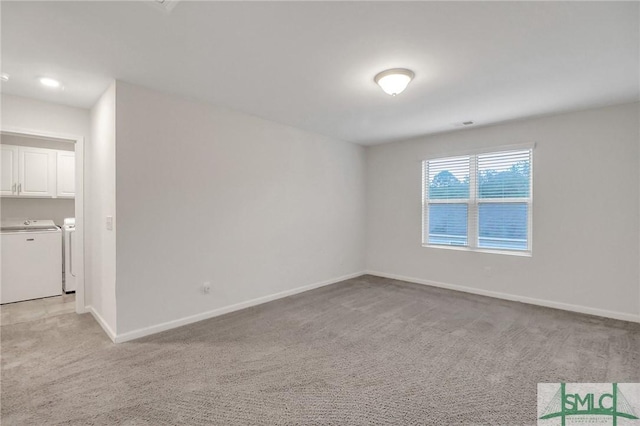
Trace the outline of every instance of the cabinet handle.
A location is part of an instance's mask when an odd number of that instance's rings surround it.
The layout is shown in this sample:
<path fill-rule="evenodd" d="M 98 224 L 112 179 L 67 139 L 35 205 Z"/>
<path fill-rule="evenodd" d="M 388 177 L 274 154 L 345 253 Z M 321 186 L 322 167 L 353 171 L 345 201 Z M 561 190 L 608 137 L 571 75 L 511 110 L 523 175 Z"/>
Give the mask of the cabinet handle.
<path fill-rule="evenodd" d="M 12 193 L 15 193 L 17 188 L 17 184 L 15 182 L 12 187 Z"/>
<path fill-rule="evenodd" d="M 22 184 L 20 184 L 22 183 L 18 184 L 18 195 L 21 191 L 21 188 Z"/>

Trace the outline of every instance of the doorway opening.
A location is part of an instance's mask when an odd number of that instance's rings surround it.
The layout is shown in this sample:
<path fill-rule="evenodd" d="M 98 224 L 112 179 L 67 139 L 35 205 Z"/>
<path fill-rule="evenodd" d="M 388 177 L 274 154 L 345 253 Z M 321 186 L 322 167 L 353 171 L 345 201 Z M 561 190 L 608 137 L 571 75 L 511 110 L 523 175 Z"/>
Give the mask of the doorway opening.
<path fill-rule="evenodd" d="M 84 138 L 79 136 L 4 127 L 0 131 L 0 157 L 1 163 L 0 194 L 0 217 L 3 225 L 0 237 L 2 249 L 2 269 L 0 281 L 0 300 L 2 304 L 3 322 L 13 322 L 17 318 L 36 319 L 67 312 L 86 313 L 85 301 L 84 256 Z"/>

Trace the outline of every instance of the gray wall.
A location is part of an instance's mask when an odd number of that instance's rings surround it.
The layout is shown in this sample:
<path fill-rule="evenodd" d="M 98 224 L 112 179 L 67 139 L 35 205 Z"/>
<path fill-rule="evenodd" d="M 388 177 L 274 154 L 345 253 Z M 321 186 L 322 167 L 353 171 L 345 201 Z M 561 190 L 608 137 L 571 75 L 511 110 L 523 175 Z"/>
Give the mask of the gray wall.
<path fill-rule="evenodd" d="M 365 168 L 364 148 L 251 116 L 117 82 L 116 109 L 117 302 L 117 334 L 141 329 L 227 307 L 232 305 L 361 272 L 364 267 Z M 205 295 L 202 291 L 203 281 L 211 281 L 211 294 Z"/>
<path fill-rule="evenodd" d="M 115 214 L 116 133 L 116 86 L 114 82 L 105 92 L 91 110 L 91 146 L 87 151 L 86 162 L 90 185 L 87 189 L 90 206 L 87 216 L 87 234 L 91 236 L 91 243 L 86 253 L 86 261 L 89 266 L 86 276 L 89 283 L 87 295 L 87 302 L 103 327 L 113 339 L 117 333 L 116 308 L 116 234 L 115 230 L 107 230 L 105 224 L 106 216 L 112 216 L 117 225 Z M 141 310 L 147 309 L 141 306 Z"/>
<path fill-rule="evenodd" d="M 454 132 L 367 148 L 368 213 L 367 218 L 367 269 L 381 273 L 449 285 L 461 286 L 483 294 L 500 295 L 522 300 L 527 298 L 550 302 L 557 307 L 577 307 L 592 313 L 612 314 L 629 319 L 638 319 L 640 308 L 639 243 L 639 177 L 640 113 L 638 104 L 627 104 Z M 421 247 L 421 160 L 436 155 L 458 154 L 478 148 L 510 145 L 535 141 L 533 164 L 533 257 L 524 257 Z"/>

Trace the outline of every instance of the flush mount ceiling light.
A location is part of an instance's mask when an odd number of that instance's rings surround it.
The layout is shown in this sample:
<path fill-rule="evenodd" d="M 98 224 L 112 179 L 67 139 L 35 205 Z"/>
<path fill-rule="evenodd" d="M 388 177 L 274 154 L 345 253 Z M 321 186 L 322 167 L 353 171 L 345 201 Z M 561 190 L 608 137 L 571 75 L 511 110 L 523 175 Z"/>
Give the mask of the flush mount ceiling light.
<path fill-rule="evenodd" d="M 382 71 L 374 77 L 374 81 L 381 87 L 383 91 L 392 96 L 395 96 L 404 91 L 409 83 L 414 78 L 414 74 L 411 70 L 405 69 L 398 68 Z"/>
<path fill-rule="evenodd" d="M 4 73 L 1 73 L 0 76 L 0 81 L 5 82 L 7 82 L 9 79 L 9 75 Z"/>
<path fill-rule="evenodd" d="M 43 86 L 51 88 L 59 88 L 61 87 L 61 83 L 59 81 L 52 78 L 46 77 L 42 77 L 38 79 L 40 80 L 39 81 Z"/>

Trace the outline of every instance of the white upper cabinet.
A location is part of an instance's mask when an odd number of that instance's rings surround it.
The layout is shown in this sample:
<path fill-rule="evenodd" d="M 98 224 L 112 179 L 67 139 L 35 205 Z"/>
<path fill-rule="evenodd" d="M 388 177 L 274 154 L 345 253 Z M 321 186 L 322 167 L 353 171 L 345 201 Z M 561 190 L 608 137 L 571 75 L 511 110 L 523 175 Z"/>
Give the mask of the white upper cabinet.
<path fill-rule="evenodd" d="M 56 197 L 56 187 L 55 183 L 56 175 L 56 152 L 52 150 L 26 147 L 20 147 L 19 152 L 19 171 L 18 196 L 51 197 Z"/>
<path fill-rule="evenodd" d="M 75 153 L 70 151 L 62 151 L 50 149 L 7 145 L 0 145 L 1 153 L 0 157 L 1 165 L 0 195 L 10 197 L 53 198 L 61 197 L 70 198 L 75 197 Z"/>
<path fill-rule="evenodd" d="M 1 196 L 9 195 L 7 196 L 17 195 L 18 185 L 18 147 L 14 146 L 0 145 L 0 193 Z"/>
<path fill-rule="evenodd" d="M 75 197 L 75 152 L 57 151 L 57 189 L 56 193 L 57 197 Z"/>

